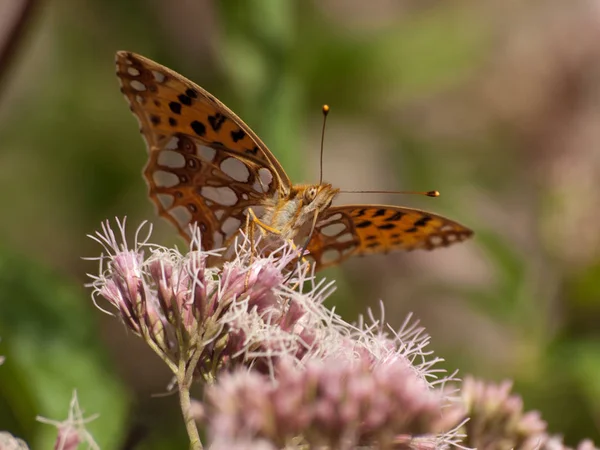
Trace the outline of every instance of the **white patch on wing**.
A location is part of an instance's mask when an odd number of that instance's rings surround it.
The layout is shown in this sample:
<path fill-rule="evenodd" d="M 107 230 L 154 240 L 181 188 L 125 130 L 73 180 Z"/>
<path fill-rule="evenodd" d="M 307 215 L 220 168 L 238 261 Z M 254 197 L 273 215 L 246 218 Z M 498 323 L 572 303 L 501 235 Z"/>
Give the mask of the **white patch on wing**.
<path fill-rule="evenodd" d="M 335 236 L 342 232 L 346 229 L 346 225 L 343 223 L 338 222 L 334 222 L 321 228 L 320 231 L 323 234 L 330 237 Z"/>
<path fill-rule="evenodd" d="M 133 80 L 129 82 L 131 86 L 134 90 L 139 91 L 141 92 L 146 90 L 146 86 L 141 82 L 138 80 Z"/>
<path fill-rule="evenodd" d="M 128 67 L 127 70 L 128 74 L 132 76 L 139 76 L 140 74 L 139 70 L 133 67 Z"/>
<path fill-rule="evenodd" d="M 448 242 L 452 242 L 458 239 L 458 236 L 456 234 L 452 233 L 451 233 L 446 236 Z"/>
<path fill-rule="evenodd" d="M 341 252 L 342 256 L 345 256 L 351 253 L 355 250 L 356 246 L 356 244 L 342 250 Z"/>
<path fill-rule="evenodd" d="M 203 186 L 200 192 L 201 196 L 205 198 L 213 201 L 218 204 L 226 206 L 232 206 L 236 204 L 238 200 L 236 193 L 230 188 L 226 186 L 222 187 Z"/>
<path fill-rule="evenodd" d="M 216 210 L 218 211 L 214 211 L 214 216 L 218 219 L 216 220 L 221 220 L 225 212 L 224 210 Z"/>
<path fill-rule="evenodd" d="M 258 176 L 255 182 L 252 187 L 256 191 L 260 193 L 264 193 L 268 191 L 271 183 L 273 179 L 273 176 L 270 170 L 264 167 L 263 167 L 258 170 Z"/>
<path fill-rule="evenodd" d="M 327 222 L 331 222 L 338 221 L 343 217 L 342 213 L 338 213 L 340 212 L 336 213 L 326 219 Z"/>
<path fill-rule="evenodd" d="M 185 167 L 186 161 L 184 156 L 180 153 L 168 150 L 164 150 L 159 153 L 158 158 L 158 163 L 159 165 L 171 168 L 181 168 Z"/>
<path fill-rule="evenodd" d="M 230 236 L 234 233 L 240 228 L 241 222 L 240 220 L 234 217 L 228 217 L 223 223 L 221 227 L 222 230 L 228 238 Z"/>
<path fill-rule="evenodd" d="M 171 195 L 167 194 L 163 194 L 161 193 L 156 196 L 159 202 L 164 209 L 168 209 L 173 205 L 174 201 L 174 197 Z"/>
<path fill-rule="evenodd" d="M 152 70 L 152 73 L 155 80 L 156 81 L 159 83 L 163 83 L 165 79 L 165 75 L 162 73 L 155 70 Z"/>
<path fill-rule="evenodd" d="M 336 249 L 327 249 L 323 254 L 321 260 L 321 264 L 327 264 L 332 263 L 340 259 L 340 254 L 338 250 Z"/>
<path fill-rule="evenodd" d="M 185 207 L 180 205 L 170 210 L 169 209 L 169 213 L 176 221 L 183 229 L 188 226 L 192 219 L 192 215 L 190 211 Z"/>
<path fill-rule="evenodd" d="M 435 246 L 440 245 L 443 243 L 443 239 L 441 236 L 437 235 L 433 235 L 429 237 L 429 239 L 430 243 Z"/>
<path fill-rule="evenodd" d="M 179 144 L 179 137 L 175 136 L 173 136 L 167 143 L 164 148 L 166 150 L 174 150 L 178 148 Z"/>
<path fill-rule="evenodd" d="M 158 187 L 172 187 L 179 184 L 179 180 L 178 176 L 170 172 L 159 170 L 154 172 L 152 176 L 154 181 Z"/>
<path fill-rule="evenodd" d="M 248 181 L 250 174 L 248 167 L 244 163 L 238 159 L 234 158 L 227 158 L 219 165 L 222 171 L 233 179 L 240 182 Z"/>
<path fill-rule="evenodd" d="M 336 242 L 343 243 L 348 242 L 354 240 L 354 237 L 352 233 L 346 233 L 336 238 Z"/>
<path fill-rule="evenodd" d="M 197 147 L 196 152 L 197 156 L 201 158 L 203 160 L 208 162 L 212 162 L 213 161 L 216 154 L 216 149 L 207 146 L 201 145 L 198 144 Z"/>
<path fill-rule="evenodd" d="M 222 246 L 224 241 L 224 237 L 222 233 L 218 231 L 215 231 L 213 234 L 213 241 L 214 239 L 213 247 L 214 249 L 218 248 Z"/>

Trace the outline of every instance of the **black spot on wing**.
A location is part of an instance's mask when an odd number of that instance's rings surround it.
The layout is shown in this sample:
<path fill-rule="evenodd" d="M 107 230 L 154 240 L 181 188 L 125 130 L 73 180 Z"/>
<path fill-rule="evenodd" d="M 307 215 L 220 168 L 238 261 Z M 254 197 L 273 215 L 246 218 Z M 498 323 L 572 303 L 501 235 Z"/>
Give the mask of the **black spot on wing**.
<path fill-rule="evenodd" d="M 205 125 L 200 122 L 195 120 L 190 124 L 192 129 L 197 135 L 203 137 L 206 133 L 206 129 Z"/>
<path fill-rule="evenodd" d="M 382 208 L 383 209 L 378 209 L 374 212 L 372 216 L 373 218 L 385 215 L 386 211 L 386 210 Z"/>
<path fill-rule="evenodd" d="M 177 102 L 170 102 L 169 105 L 169 107 L 173 113 L 180 115 L 181 113 L 181 104 Z"/>
<path fill-rule="evenodd" d="M 398 211 L 397 210 L 394 214 L 389 217 L 386 218 L 385 221 L 397 221 L 401 219 L 405 214 L 405 213 Z"/>
<path fill-rule="evenodd" d="M 182 105 L 191 106 L 192 103 L 192 99 L 186 95 L 184 94 L 180 94 L 178 97 L 178 98 Z"/>
<path fill-rule="evenodd" d="M 428 222 L 432 220 L 432 218 L 428 216 L 425 216 L 420 219 L 416 221 L 415 221 L 413 225 L 416 227 L 420 227 L 425 226 Z"/>
<path fill-rule="evenodd" d="M 372 222 L 367 220 L 364 221 L 360 223 L 356 224 L 356 228 L 364 228 L 368 227 L 372 225 Z"/>
<path fill-rule="evenodd" d="M 197 98 L 198 95 L 197 92 L 193 89 L 190 88 L 186 90 L 185 93 L 187 96 L 194 99 Z"/>
<path fill-rule="evenodd" d="M 208 120 L 211 127 L 215 132 L 219 131 L 224 122 L 225 122 L 226 118 L 225 116 L 217 112 L 214 116 L 210 115 L 208 116 Z"/>
<path fill-rule="evenodd" d="M 384 230 L 388 230 L 393 229 L 397 226 L 393 223 L 386 223 L 388 224 L 379 225 L 378 228 L 379 229 Z"/>
<path fill-rule="evenodd" d="M 243 130 L 239 129 L 239 130 L 231 132 L 231 136 L 234 142 L 238 142 L 238 141 L 243 139 L 246 135 L 246 134 Z"/>

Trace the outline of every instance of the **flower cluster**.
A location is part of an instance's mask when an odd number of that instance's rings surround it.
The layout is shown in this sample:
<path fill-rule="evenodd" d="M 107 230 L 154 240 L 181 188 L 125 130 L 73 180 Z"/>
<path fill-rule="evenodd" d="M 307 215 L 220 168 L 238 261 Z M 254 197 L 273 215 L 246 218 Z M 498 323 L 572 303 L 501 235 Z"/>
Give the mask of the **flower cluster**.
<path fill-rule="evenodd" d="M 253 254 L 247 241 L 238 247 L 239 251 L 233 260 L 224 262 L 220 267 L 207 267 L 207 260 L 216 254 L 201 250 L 201 236 L 195 229 L 191 249 L 187 254 L 148 243 L 149 234 L 143 239 L 139 239 L 142 228 L 138 229 L 133 249 L 126 247 L 124 223 L 119 225 L 120 240 L 106 223 L 102 232 L 93 237 L 104 246 L 106 253 L 100 257 L 101 270 L 92 283 L 95 295 L 106 299 L 129 329 L 146 340 L 176 373 L 181 362 L 186 366 L 196 365 L 195 375 L 210 381 L 226 365 L 244 364 L 264 368 L 270 367 L 277 355 L 295 353 L 298 358 L 313 344 L 314 338 L 306 321 L 306 311 L 320 304 L 330 286 L 313 286 L 310 293 L 300 294 L 290 286 L 304 285 L 306 267 L 301 267 L 296 276 L 284 284 L 283 268 L 297 259 L 296 253 L 288 246 L 283 246 L 277 257 L 258 257 Z"/>
<path fill-rule="evenodd" d="M 461 393 L 469 421 L 465 423 L 464 432 L 466 438 L 463 442 L 464 445 L 482 450 L 500 450 L 504 449 L 527 450 L 572 450 L 564 445 L 560 436 L 551 436 L 547 433 L 546 422 L 541 419 L 540 414 L 536 411 L 524 412 L 523 401 L 519 396 L 511 393 L 512 383 L 508 381 L 499 384 L 487 383 L 467 376 L 462 384 Z M 597 450 L 592 442 L 585 440 L 578 445 L 577 450 Z"/>
<path fill-rule="evenodd" d="M 263 439 L 276 444 L 278 448 L 298 442 L 298 437 L 311 448 L 352 448 L 359 445 L 376 445 L 380 448 L 389 448 L 400 435 L 420 436 L 432 435 L 452 429 L 463 412 L 456 408 L 446 408 L 447 402 L 444 390 L 431 390 L 427 383 L 412 370 L 406 361 L 398 360 L 373 366 L 373 360 L 365 355 L 353 361 L 346 357 L 309 360 L 301 369 L 293 360 L 281 360 L 275 367 L 276 383 L 264 375 L 251 371 L 241 370 L 222 376 L 217 384 L 208 388 L 207 401 L 209 409 L 209 430 L 215 439 L 259 440 Z"/>

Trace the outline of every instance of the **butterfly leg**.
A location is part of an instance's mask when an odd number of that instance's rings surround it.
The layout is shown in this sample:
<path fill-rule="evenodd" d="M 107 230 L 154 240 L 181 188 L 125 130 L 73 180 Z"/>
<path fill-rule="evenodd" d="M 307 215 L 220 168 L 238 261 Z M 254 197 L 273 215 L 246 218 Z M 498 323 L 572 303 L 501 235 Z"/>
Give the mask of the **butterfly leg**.
<path fill-rule="evenodd" d="M 252 259 L 256 251 L 254 244 L 254 224 L 256 224 L 261 230 L 264 236 L 268 233 L 280 236 L 281 232 L 275 228 L 272 227 L 266 224 L 259 219 L 251 208 L 248 209 L 246 228 L 250 227 L 249 228 L 249 235 L 251 240 L 252 250 Z M 293 241 L 289 241 L 294 251 L 299 251 L 298 247 Z M 301 260 L 304 262 L 307 260 L 302 256 L 307 248 L 303 248 L 302 252 L 300 255 Z M 290 279 L 294 272 L 292 269 L 289 276 L 285 279 L 285 283 Z M 251 220 L 252 224 L 249 224 Z"/>
<path fill-rule="evenodd" d="M 312 223 L 311 230 L 304 244 L 300 253 L 300 261 L 302 262 L 306 262 L 306 259 L 304 257 L 304 253 L 305 253 L 312 238 L 315 228 L 316 223 L 318 216 L 318 211 L 315 211 L 315 212 Z M 287 282 L 292 276 L 294 272 L 293 269 L 288 276 L 285 281 Z M 308 264 L 306 270 L 308 271 L 310 267 Z"/>
<path fill-rule="evenodd" d="M 251 218 L 252 222 L 259 226 L 263 231 L 264 235 L 265 233 L 264 232 L 268 232 L 277 235 L 281 235 L 281 232 L 275 228 L 272 227 L 268 225 L 263 222 L 257 217 L 252 209 L 253 208 L 248 208 L 248 213 L 249 213 L 247 217 Z"/>
<path fill-rule="evenodd" d="M 252 221 L 262 229 L 264 236 L 268 232 L 277 235 L 281 235 L 280 231 L 266 224 L 259 219 L 254 213 L 250 207 L 248 210 L 250 215 L 252 216 Z M 294 251 L 298 251 L 298 246 L 294 242 L 290 240 L 290 243 Z M 304 257 L 303 260 L 304 262 Z"/>
<path fill-rule="evenodd" d="M 266 231 L 276 235 L 281 235 L 280 231 L 263 223 L 256 215 L 252 209 L 253 208 L 248 208 L 248 213 L 246 216 L 246 232 L 250 240 L 251 245 L 250 266 L 253 263 L 254 257 L 257 252 L 255 245 L 254 232 L 254 225 L 258 225 L 263 233 L 263 235 L 266 235 Z M 245 288 L 248 288 L 250 272 L 248 272 L 245 282 Z"/>

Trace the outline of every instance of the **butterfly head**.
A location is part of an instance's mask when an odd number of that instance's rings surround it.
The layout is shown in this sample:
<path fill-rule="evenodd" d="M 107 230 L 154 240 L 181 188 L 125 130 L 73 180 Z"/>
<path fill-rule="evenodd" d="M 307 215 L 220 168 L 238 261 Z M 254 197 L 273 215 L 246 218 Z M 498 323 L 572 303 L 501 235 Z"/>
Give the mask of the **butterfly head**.
<path fill-rule="evenodd" d="M 319 184 L 315 185 L 309 185 L 300 190 L 302 197 L 302 208 L 304 213 L 307 214 L 313 215 L 315 210 L 321 212 L 330 207 L 334 198 L 338 193 L 340 189 L 333 188 L 331 184 Z"/>

